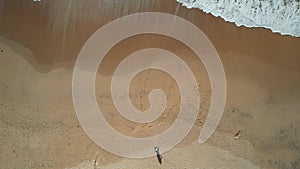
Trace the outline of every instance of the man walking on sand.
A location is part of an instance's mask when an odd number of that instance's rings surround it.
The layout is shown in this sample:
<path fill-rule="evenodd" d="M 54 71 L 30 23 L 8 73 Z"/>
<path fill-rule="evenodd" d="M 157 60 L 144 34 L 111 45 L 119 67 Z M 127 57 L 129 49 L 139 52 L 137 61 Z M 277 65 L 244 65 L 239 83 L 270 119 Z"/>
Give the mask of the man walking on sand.
<path fill-rule="evenodd" d="M 156 151 L 157 158 L 159 163 L 162 164 L 162 157 L 159 152 L 159 148 L 157 145 L 154 149 L 155 153 Z"/>

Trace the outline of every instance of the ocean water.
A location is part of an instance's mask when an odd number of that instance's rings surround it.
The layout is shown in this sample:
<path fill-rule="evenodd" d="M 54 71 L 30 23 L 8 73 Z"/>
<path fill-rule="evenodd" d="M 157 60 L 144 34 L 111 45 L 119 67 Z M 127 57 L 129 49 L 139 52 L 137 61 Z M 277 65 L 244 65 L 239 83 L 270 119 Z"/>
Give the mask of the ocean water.
<path fill-rule="evenodd" d="M 211 14 L 217 17 L 220 17 L 227 21 L 235 23 L 237 26 L 256 27 L 261 27 L 271 29 L 273 33 L 274 31 L 283 35 L 289 35 L 293 36 L 298 37 L 300 36 L 300 0 L 176 0 L 188 8 L 198 8 L 203 11 Z"/>

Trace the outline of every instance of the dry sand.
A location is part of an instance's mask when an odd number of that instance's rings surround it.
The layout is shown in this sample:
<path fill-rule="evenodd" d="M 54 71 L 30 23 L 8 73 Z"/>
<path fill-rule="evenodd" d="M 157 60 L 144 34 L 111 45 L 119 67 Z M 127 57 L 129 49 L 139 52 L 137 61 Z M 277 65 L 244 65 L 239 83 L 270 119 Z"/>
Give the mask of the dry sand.
<path fill-rule="evenodd" d="M 290 168 L 295 169 L 300 168 L 300 87 L 300 39 L 272 33 L 268 30 L 262 29 L 237 28 L 234 24 L 224 22 L 222 19 L 213 17 L 196 9 L 190 10 L 180 6 L 173 0 L 137 1 L 132 0 L 122 1 L 90 1 L 85 3 L 80 1 L 46 1 L 34 4 L 30 2 L 2 0 L 0 13 L 0 94 L 0 168 L 103 168 L 107 169 L 174 168 L 200 169 L 205 168 L 266 168 L 275 169 Z M 209 38 L 216 48 L 224 65 L 228 86 L 227 100 L 224 114 L 216 133 L 204 144 L 198 144 L 197 140 L 208 110 L 210 99 L 210 87 L 206 71 L 201 63 L 190 50 L 176 40 L 156 35 L 143 35 L 129 38 L 118 44 L 105 56 L 96 80 L 96 89 L 98 102 L 110 124 L 117 130 L 129 136 L 142 137 L 154 135 L 166 129 L 172 123 L 178 112 L 178 88 L 174 80 L 162 72 L 153 70 L 142 72 L 133 80 L 131 88 L 133 104 L 143 111 L 148 108 L 147 94 L 155 85 L 165 91 L 168 98 L 167 109 L 158 120 L 148 124 L 134 124 L 120 116 L 113 105 L 110 94 L 110 82 L 113 71 L 119 62 L 130 53 L 146 47 L 158 47 L 172 51 L 182 58 L 190 67 L 196 76 L 201 96 L 201 108 L 195 125 L 189 134 L 175 149 L 163 154 L 164 160 L 163 165 L 159 166 L 155 158 L 139 159 L 122 158 L 105 151 L 92 142 L 84 132 L 78 121 L 73 107 L 71 90 L 72 70 L 81 47 L 88 38 L 105 23 L 127 14 L 146 11 L 156 11 L 174 14 L 185 18 L 199 27 Z"/>

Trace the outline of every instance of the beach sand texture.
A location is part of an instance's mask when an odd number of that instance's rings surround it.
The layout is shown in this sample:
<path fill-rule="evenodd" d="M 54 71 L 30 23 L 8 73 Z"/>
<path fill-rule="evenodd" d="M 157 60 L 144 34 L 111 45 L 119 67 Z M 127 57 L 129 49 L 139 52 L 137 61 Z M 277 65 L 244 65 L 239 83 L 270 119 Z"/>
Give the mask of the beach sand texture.
<path fill-rule="evenodd" d="M 0 123 L 0 168 L 45 168 L 49 169 L 68 168 L 103 168 L 107 169 L 174 168 L 200 169 L 223 168 L 238 168 L 296 169 L 300 168 L 300 57 L 300 39 L 290 36 L 283 36 L 262 28 L 250 28 L 240 27 L 195 9 L 186 9 L 174 0 L 137 1 L 133 0 L 117 1 L 61 1 L 57 0 L 36 2 L 17 0 L 1 0 L 0 5 Z M 120 115 L 113 104 L 110 93 L 110 84 L 115 67 L 130 53 L 149 47 L 166 49 L 175 53 L 187 63 L 195 75 L 201 96 L 200 111 L 194 126 L 186 138 L 173 149 L 163 154 L 163 165 L 158 165 L 156 157 L 141 159 L 130 159 L 119 157 L 100 148 L 84 132 L 76 116 L 72 100 L 72 77 L 74 64 L 83 45 L 92 34 L 107 23 L 122 16 L 134 13 L 148 11 L 175 14 L 193 23 L 206 34 L 216 48 L 224 67 L 227 80 L 227 97 L 225 111 L 216 132 L 205 144 L 198 144 L 197 141 L 207 115 L 211 97 L 211 87 L 207 73 L 202 63 L 191 50 L 180 42 L 171 38 L 159 35 L 140 35 L 128 38 L 115 45 L 105 57 L 98 72 L 96 80 L 96 94 L 98 103 L 106 119 L 118 131 L 131 137 L 144 137 L 153 136 L 167 129 L 178 115 L 180 94 L 176 82 L 164 72 L 156 70 L 147 70 L 138 74 L 131 83 L 130 91 L 132 95 L 131 100 L 134 106 L 141 110 L 149 109 L 148 93 L 155 87 L 162 89 L 168 98 L 166 110 L 159 119 L 147 124 L 134 124 Z"/>

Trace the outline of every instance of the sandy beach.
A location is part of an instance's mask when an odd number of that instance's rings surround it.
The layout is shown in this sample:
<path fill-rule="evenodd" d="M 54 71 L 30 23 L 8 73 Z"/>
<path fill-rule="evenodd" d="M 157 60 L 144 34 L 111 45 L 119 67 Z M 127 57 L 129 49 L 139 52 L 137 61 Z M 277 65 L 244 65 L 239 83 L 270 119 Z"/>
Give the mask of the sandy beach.
<path fill-rule="evenodd" d="M 0 5 L 0 120 L 0 168 L 7 169 L 13 168 L 82 169 L 105 169 L 176 168 L 196 169 L 235 168 L 300 169 L 300 87 L 300 38 L 274 33 L 267 29 L 239 27 L 196 9 L 187 9 L 174 0 L 132 1 L 62 1 L 57 0 L 40 2 L 1 0 Z M 207 115 L 211 97 L 211 88 L 207 72 L 199 58 L 185 45 L 177 40 L 164 36 L 151 34 L 134 36 L 121 41 L 108 52 L 100 66 L 96 79 L 96 93 L 98 105 L 109 124 L 122 134 L 133 137 L 149 137 L 164 131 L 172 124 L 178 115 L 180 95 L 178 85 L 168 74 L 158 70 L 146 70 L 138 74 L 131 83 L 130 89 L 132 104 L 138 109 L 143 111 L 149 109 L 148 93 L 158 87 L 165 92 L 168 100 L 166 109 L 157 120 L 144 124 L 136 124 L 126 119 L 119 114 L 112 100 L 110 85 L 113 73 L 120 62 L 131 53 L 146 48 L 159 48 L 171 51 L 185 61 L 195 75 L 201 96 L 200 111 L 192 129 L 184 140 L 172 150 L 162 154 L 164 160 L 162 165 L 158 165 L 156 157 L 137 159 L 123 158 L 106 151 L 94 143 L 84 131 L 77 118 L 72 101 L 72 79 L 75 62 L 84 44 L 92 34 L 110 21 L 129 14 L 149 11 L 173 14 L 186 19 L 203 31 L 215 47 L 223 64 L 227 81 L 227 93 L 225 110 L 217 130 L 205 144 L 198 144 L 198 138 Z"/>

